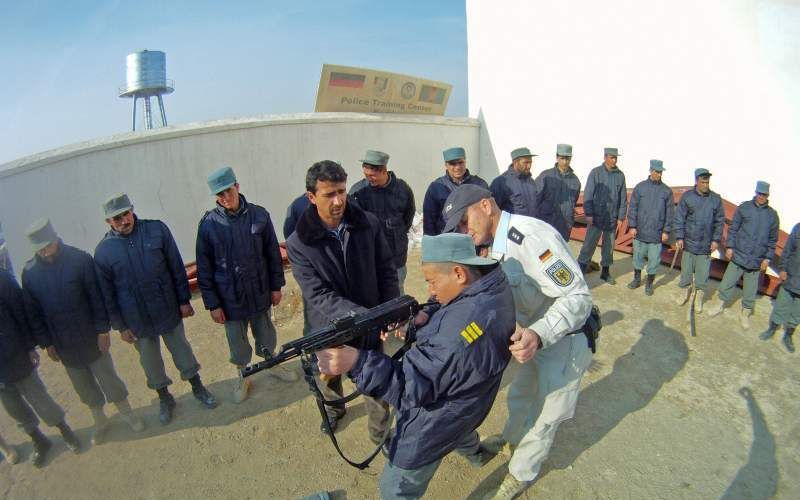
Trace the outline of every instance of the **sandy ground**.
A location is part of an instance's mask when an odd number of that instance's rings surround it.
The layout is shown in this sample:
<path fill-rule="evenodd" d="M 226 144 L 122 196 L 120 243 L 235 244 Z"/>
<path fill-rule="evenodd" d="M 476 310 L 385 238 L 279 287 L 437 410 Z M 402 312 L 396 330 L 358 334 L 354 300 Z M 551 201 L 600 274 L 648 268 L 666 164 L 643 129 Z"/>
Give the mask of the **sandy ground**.
<path fill-rule="evenodd" d="M 631 277 L 630 256 L 619 254 L 613 270 L 619 282 L 613 287 L 599 281 L 597 272 L 588 277 L 605 324 L 597 354 L 585 378 L 575 418 L 563 424 L 540 479 L 523 497 L 559 499 L 800 498 L 798 356 L 786 354 L 777 336 L 768 343 L 755 338 L 766 323 L 771 305 L 766 297 L 759 298 L 751 332 L 743 332 L 731 310 L 719 318 L 698 320 L 698 337 L 690 337 L 683 310 L 672 304 L 676 274 L 660 276 L 652 299 L 624 287 Z M 304 381 L 284 384 L 263 373 L 256 376 L 251 398 L 238 406 L 231 402 L 234 372 L 227 360 L 227 348 L 221 328 L 211 322 L 198 297 L 192 303 L 200 313 L 187 321 L 187 334 L 203 367 L 202 378 L 222 402 L 216 410 L 202 410 L 168 361 L 178 405 L 172 424 L 159 426 L 155 394 L 148 389 L 134 349 L 115 337 L 112 348 L 117 369 L 128 385 L 132 404 L 148 426 L 140 435 L 130 432 L 116 415 L 108 444 L 90 446 L 91 418 L 87 408 L 79 403 L 61 367 L 43 358 L 40 373 L 55 399 L 67 409 L 69 421 L 85 445 L 77 457 L 67 450 L 54 429 L 42 428 L 55 442 L 47 466 L 39 471 L 29 464 L 30 444 L 5 413 L 0 414 L 0 433 L 20 451 L 22 463 L 12 466 L 0 460 L 0 496 L 5 499 L 36 498 L 92 499 L 109 498 L 153 499 L 158 498 L 296 498 L 322 490 L 332 491 L 334 498 L 376 498 L 378 479 L 385 460 L 380 455 L 369 469 L 360 472 L 341 462 L 327 438 L 320 434 L 317 409 Z M 428 490 L 428 498 L 479 498 L 497 485 L 505 473 L 505 458 L 498 456 L 482 469 L 473 469 L 457 455 L 445 458 Z M 303 322 L 297 285 L 289 278 L 283 302 L 275 311 L 280 343 L 299 336 Z M 349 410 L 338 434 L 344 448 L 356 457 L 367 453 L 366 414 L 358 401 Z M 517 369 L 512 361 L 493 411 L 479 430 L 485 436 L 500 432 L 506 415 L 505 395 Z M 420 298 L 426 293 L 418 266 L 410 264 L 406 291 Z M 418 263 L 418 253 L 412 253 L 409 262 Z M 299 371 L 297 362 L 288 365 Z"/>

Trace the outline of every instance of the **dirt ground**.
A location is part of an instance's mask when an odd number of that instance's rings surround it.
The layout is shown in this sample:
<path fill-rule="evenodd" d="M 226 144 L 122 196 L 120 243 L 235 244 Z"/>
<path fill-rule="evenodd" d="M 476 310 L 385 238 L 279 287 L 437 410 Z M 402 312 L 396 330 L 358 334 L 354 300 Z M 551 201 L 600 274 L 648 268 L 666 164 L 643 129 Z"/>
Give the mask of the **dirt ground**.
<path fill-rule="evenodd" d="M 767 321 L 771 303 L 764 297 L 759 298 L 751 332 L 743 332 L 732 310 L 714 319 L 699 318 L 696 338 L 690 336 L 684 312 L 672 303 L 677 273 L 660 275 L 653 298 L 625 287 L 632 274 L 630 256 L 619 254 L 613 270 L 618 285 L 601 284 L 595 272 L 588 279 L 604 321 L 599 348 L 584 382 L 575 418 L 563 424 L 541 476 L 522 498 L 581 499 L 800 498 L 799 354 L 787 355 L 778 336 L 766 343 L 756 337 Z M 28 462 L 32 446 L 4 412 L 0 412 L 0 432 L 20 453 L 21 463 L 12 466 L 0 460 L 0 495 L 4 499 L 51 498 L 76 499 L 297 498 L 327 489 L 338 499 L 377 498 L 378 479 L 385 460 L 380 455 L 366 471 L 358 471 L 341 461 L 326 436 L 320 435 L 317 408 L 304 382 L 282 383 L 263 373 L 256 375 L 251 398 L 239 405 L 231 403 L 234 371 L 227 361 L 227 348 L 221 327 L 212 323 L 198 296 L 192 302 L 199 314 L 187 320 L 187 334 L 203 367 L 201 376 L 222 403 L 216 410 L 202 409 L 168 360 L 167 364 L 178 405 L 173 423 L 163 427 L 158 423 L 156 394 L 148 389 L 134 349 L 115 337 L 111 350 L 119 373 L 127 383 L 133 408 L 146 420 L 147 430 L 134 435 L 115 414 L 109 443 L 91 447 L 91 419 L 88 409 L 79 403 L 61 367 L 43 357 L 40 373 L 55 399 L 65 407 L 70 422 L 85 446 L 77 457 L 67 450 L 54 428 L 42 428 L 55 441 L 47 466 L 39 471 Z M 505 473 L 506 458 L 498 456 L 482 469 L 472 469 L 462 457 L 447 456 L 428 489 L 428 498 L 479 498 L 497 485 Z M 302 325 L 301 302 L 296 285 L 289 274 L 282 304 L 275 310 L 280 343 L 300 336 Z M 350 407 L 337 435 L 348 453 L 359 457 L 368 451 L 364 405 L 358 401 Z M 512 360 L 495 406 L 479 431 L 485 436 L 500 432 L 506 415 L 505 395 L 517 369 Z M 424 298 L 425 288 L 418 266 L 419 253 L 411 252 L 406 292 Z"/>

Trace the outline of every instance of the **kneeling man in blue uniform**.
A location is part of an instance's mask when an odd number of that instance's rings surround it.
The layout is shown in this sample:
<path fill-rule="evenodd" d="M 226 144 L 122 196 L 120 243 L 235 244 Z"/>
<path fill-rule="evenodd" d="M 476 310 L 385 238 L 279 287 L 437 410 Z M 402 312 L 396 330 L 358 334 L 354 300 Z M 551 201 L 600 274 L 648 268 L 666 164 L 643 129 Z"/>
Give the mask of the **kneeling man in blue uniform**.
<path fill-rule="evenodd" d="M 400 362 L 376 350 L 365 351 L 347 347 L 319 352 L 319 368 L 323 373 L 337 375 L 347 372 L 362 393 L 384 400 L 397 409 L 396 433 L 389 444 L 389 461 L 385 467 L 380 482 L 380 497 L 386 499 L 422 497 L 442 458 L 454 449 L 476 466 L 484 465 L 492 456 L 480 444 L 477 428 L 489 413 L 500 386 L 502 375 L 510 359 L 509 340 L 515 329 L 513 296 L 507 279 L 496 261 L 475 255 L 475 247 L 470 237 L 462 234 L 444 234 L 436 236 L 424 236 L 422 243 L 422 270 L 431 293 L 441 305 L 418 331 L 416 342 Z"/>

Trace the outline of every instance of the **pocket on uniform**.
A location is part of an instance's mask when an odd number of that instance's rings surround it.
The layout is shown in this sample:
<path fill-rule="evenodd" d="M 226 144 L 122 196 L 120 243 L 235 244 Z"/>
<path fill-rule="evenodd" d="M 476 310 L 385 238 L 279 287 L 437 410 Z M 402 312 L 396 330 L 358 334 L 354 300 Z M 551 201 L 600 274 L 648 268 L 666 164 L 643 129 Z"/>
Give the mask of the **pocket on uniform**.
<path fill-rule="evenodd" d="M 263 232 L 266 226 L 267 225 L 263 222 L 258 222 L 251 224 L 251 234 L 259 234 Z"/>

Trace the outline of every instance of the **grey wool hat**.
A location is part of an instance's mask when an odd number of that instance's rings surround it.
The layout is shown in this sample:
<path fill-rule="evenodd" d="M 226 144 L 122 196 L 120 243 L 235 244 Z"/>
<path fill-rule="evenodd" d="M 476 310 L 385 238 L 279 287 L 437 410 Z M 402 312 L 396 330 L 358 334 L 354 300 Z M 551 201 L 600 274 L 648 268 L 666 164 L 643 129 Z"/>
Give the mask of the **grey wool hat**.
<path fill-rule="evenodd" d="M 38 252 L 58 239 L 57 234 L 48 218 L 40 218 L 29 226 L 26 231 L 26 235 L 33 248 L 34 252 Z"/>
<path fill-rule="evenodd" d="M 756 193 L 765 194 L 765 195 L 769 195 L 770 184 L 764 181 L 763 181 L 758 180 L 756 186 Z"/>
<path fill-rule="evenodd" d="M 710 171 L 708 169 L 704 168 L 699 168 L 695 169 L 694 174 L 695 178 L 697 178 L 703 176 L 710 176 L 712 175 Z"/>
<path fill-rule="evenodd" d="M 604 148 L 604 155 L 618 157 L 616 156 L 621 156 L 621 155 L 616 147 L 608 147 Z"/>
<path fill-rule="evenodd" d="M 533 153 L 526 147 L 523 147 L 515 149 L 511 152 L 511 157 L 512 161 L 518 158 L 523 157 L 527 157 L 538 156 Z"/>
<path fill-rule="evenodd" d="M 558 156 L 567 157 L 571 157 L 572 155 L 572 145 L 568 144 L 557 144 L 557 150 L 556 155 Z"/>
<path fill-rule="evenodd" d="M 444 233 L 436 236 L 424 235 L 422 239 L 422 263 L 451 262 L 475 266 L 493 265 L 498 262 L 494 260 L 476 255 L 476 249 L 473 241 L 471 237 L 465 234 L 455 233 Z"/>
<path fill-rule="evenodd" d="M 465 159 L 465 152 L 464 148 L 460 147 L 453 147 L 443 151 L 443 157 L 445 162 L 453 161 L 460 159 Z"/>
<path fill-rule="evenodd" d="M 661 160 L 655 159 L 651 159 L 650 162 L 650 170 L 653 170 L 659 172 L 663 172 L 665 169 L 663 165 L 663 161 Z"/>
<path fill-rule="evenodd" d="M 211 194 L 215 195 L 229 188 L 237 183 L 236 177 L 232 168 L 227 166 L 224 166 L 214 171 L 208 175 L 207 181 Z"/>
<path fill-rule="evenodd" d="M 384 152 L 373 150 L 367 150 L 365 154 L 363 159 L 361 160 L 362 164 L 366 164 L 374 166 L 387 166 L 390 156 Z"/>
<path fill-rule="evenodd" d="M 105 217 L 107 219 L 121 214 L 133 208 L 133 206 L 127 194 L 123 193 L 118 193 L 108 198 L 102 205 Z"/>
<path fill-rule="evenodd" d="M 492 198 L 492 194 L 489 190 L 477 185 L 469 184 L 463 184 L 453 190 L 446 200 L 442 213 L 445 223 L 443 231 L 445 233 L 451 232 L 455 230 L 462 218 L 467 208 L 483 199 Z"/>

